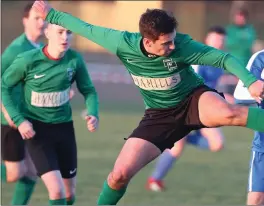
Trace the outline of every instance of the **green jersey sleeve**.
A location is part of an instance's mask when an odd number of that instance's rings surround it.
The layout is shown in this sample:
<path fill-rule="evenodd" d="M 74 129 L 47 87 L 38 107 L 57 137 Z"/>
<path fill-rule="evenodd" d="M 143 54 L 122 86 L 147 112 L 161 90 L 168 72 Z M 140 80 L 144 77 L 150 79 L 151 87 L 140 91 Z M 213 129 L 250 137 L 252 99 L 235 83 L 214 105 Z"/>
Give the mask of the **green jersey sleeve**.
<path fill-rule="evenodd" d="M 83 21 L 67 13 L 61 12 L 54 9 L 51 9 L 47 16 L 45 20 L 50 23 L 59 25 L 77 34 L 86 38 L 110 51 L 111 53 L 116 54 L 121 40 L 123 35 L 123 32 L 121 31 L 93 25 Z"/>
<path fill-rule="evenodd" d="M 10 47 L 6 49 L 3 53 L 1 57 L 1 75 L 3 75 L 3 74 L 6 70 L 12 63 L 19 53 L 21 53 L 20 49 L 16 47 Z"/>
<path fill-rule="evenodd" d="M 16 102 L 13 102 L 12 97 L 12 89 L 26 77 L 27 65 L 25 58 L 26 57 L 22 55 L 18 55 L 11 65 L 7 68 L 2 77 L 2 82 L 1 86 L 2 92 L 2 103 L 7 111 L 11 119 L 17 127 L 24 121 L 24 117 L 23 116 L 18 109 L 16 105 Z"/>
<path fill-rule="evenodd" d="M 98 111 L 99 104 L 98 97 L 97 93 L 87 70 L 86 65 L 82 57 L 80 55 L 79 57 L 79 66 L 77 70 L 76 69 L 76 74 L 75 79 L 77 87 L 81 94 L 84 95 L 87 112 L 88 115 L 92 115 L 98 118 L 99 118 Z"/>
<path fill-rule="evenodd" d="M 182 46 L 181 50 L 181 54 L 184 58 L 184 62 L 191 65 L 207 65 L 212 66 L 218 68 L 223 68 L 228 71 L 232 73 L 242 80 L 246 87 L 248 87 L 258 79 L 252 74 L 235 58 L 231 55 L 222 51 L 218 50 L 214 48 L 198 42 L 193 40 L 190 37 L 189 41 L 185 42 Z"/>

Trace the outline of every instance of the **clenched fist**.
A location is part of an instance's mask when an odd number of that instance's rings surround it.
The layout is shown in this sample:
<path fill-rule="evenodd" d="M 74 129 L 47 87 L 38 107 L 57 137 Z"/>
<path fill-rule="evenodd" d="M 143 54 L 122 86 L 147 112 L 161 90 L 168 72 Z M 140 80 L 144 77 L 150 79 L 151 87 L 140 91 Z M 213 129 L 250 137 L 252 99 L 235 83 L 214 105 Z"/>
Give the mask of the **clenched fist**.
<path fill-rule="evenodd" d="M 98 126 L 98 120 L 95 116 L 89 115 L 85 117 L 85 119 L 87 122 L 87 127 L 90 132 L 92 132 L 96 131 L 96 130 Z"/>
<path fill-rule="evenodd" d="M 257 80 L 257 81 L 250 85 L 250 87 L 248 89 L 252 97 L 259 103 L 261 103 L 261 102 L 264 98 L 264 82 L 260 80 Z"/>

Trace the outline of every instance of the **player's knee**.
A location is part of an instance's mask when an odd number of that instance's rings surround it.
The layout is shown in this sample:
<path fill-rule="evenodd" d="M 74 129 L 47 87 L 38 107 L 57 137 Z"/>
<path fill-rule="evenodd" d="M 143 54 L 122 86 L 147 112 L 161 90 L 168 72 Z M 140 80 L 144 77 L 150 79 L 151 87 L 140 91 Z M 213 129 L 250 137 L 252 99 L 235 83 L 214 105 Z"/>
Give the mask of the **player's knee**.
<path fill-rule="evenodd" d="M 73 200 L 75 196 L 76 186 L 74 185 L 69 188 L 64 188 L 66 189 L 65 194 L 67 201 L 69 201 Z"/>
<path fill-rule="evenodd" d="M 109 176 L 109 179 L 112 185 L 117 186 L 122 186 L 126 185 L 129 181 L 130 179 L 129 177 L 131 176 L 127 170 L 125 169 L 114 169 Z"/>
<path fill-rule="evenodd" d="M 17 164 L 16 166 L 8 167 L 8 164 L 6 168 L 7 168 L 7 182 L 11 182 L 10 183 L 18 181 L 18 180 L 24 176 L 26 172 L 26 168 L 21 164 Z"/>
<path fill-rule="evenodd" d="M 210 146 L 210 151 L 214 152 L 218 152 L 224 149 L 224 145 L 223 142 L 217 142 L 211 145 Z"/>
<path fill-rule="evenodd" d="M 52 187 L 48 188 L 49 195 L 50 199 L 60 199 L 65 198 L 65 192 L 63 186 L 55 185 Z"/>
<path fill-rule="evenodd" d="M 225 125 L 232 125 L 232 124 L 238 115 L 237 107 L 229 104 L 227 104 L 221 109 L 222 119 L 222 124 Z"/>
<path fill-rule="evenodd" d="M 264 205 L 264 192 L 249 192 L 248 194 L 247 201 L 247 205 Z"/>

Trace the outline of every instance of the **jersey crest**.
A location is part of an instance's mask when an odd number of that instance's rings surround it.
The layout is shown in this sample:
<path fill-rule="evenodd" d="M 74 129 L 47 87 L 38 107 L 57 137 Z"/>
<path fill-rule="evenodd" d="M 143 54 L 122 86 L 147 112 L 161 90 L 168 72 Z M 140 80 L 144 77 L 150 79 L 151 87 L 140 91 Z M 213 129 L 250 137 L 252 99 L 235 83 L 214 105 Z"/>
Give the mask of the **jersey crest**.
<path fill-rule="evenodd" d="M 67 68 L 67 73 L 69 81 L 71 82 L 73 77 L 73 69 L 71 68 Z"/>
<path fill-rule="evenodd" d="M 171 59 L 167 59 L 163 60 L 164 67 L 166 67 L 170 72 L 175 70 L 175 68 L 176 70 L 178 66 L 177 65 L 176 61 L 174 61 L 170 58 Z"/>

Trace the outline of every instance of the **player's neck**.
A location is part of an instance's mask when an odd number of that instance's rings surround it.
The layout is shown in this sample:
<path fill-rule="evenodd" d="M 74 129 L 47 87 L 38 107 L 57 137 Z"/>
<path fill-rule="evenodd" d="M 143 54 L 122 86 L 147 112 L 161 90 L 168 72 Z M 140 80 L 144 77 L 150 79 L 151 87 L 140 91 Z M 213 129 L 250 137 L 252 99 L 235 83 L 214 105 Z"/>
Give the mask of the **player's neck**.
<path fill-rule="evenodd" d="M 54 48 L 53 48 L 51 44 L 48 44 L 46 48 L 46 50 L 49 56 L 53 59 L 57 59 L 57 60 L 62 58 L 64 56 L 65 52 L 60 52 Z"/>
<path fill-rule="evenodd" d="M 31 33 L 26 31 L 24 32 L 28 40 L 36 44 L 38 44 L 40 39 L 40 36 L 35 36 L 31 34 L 29 34 Z"/>

